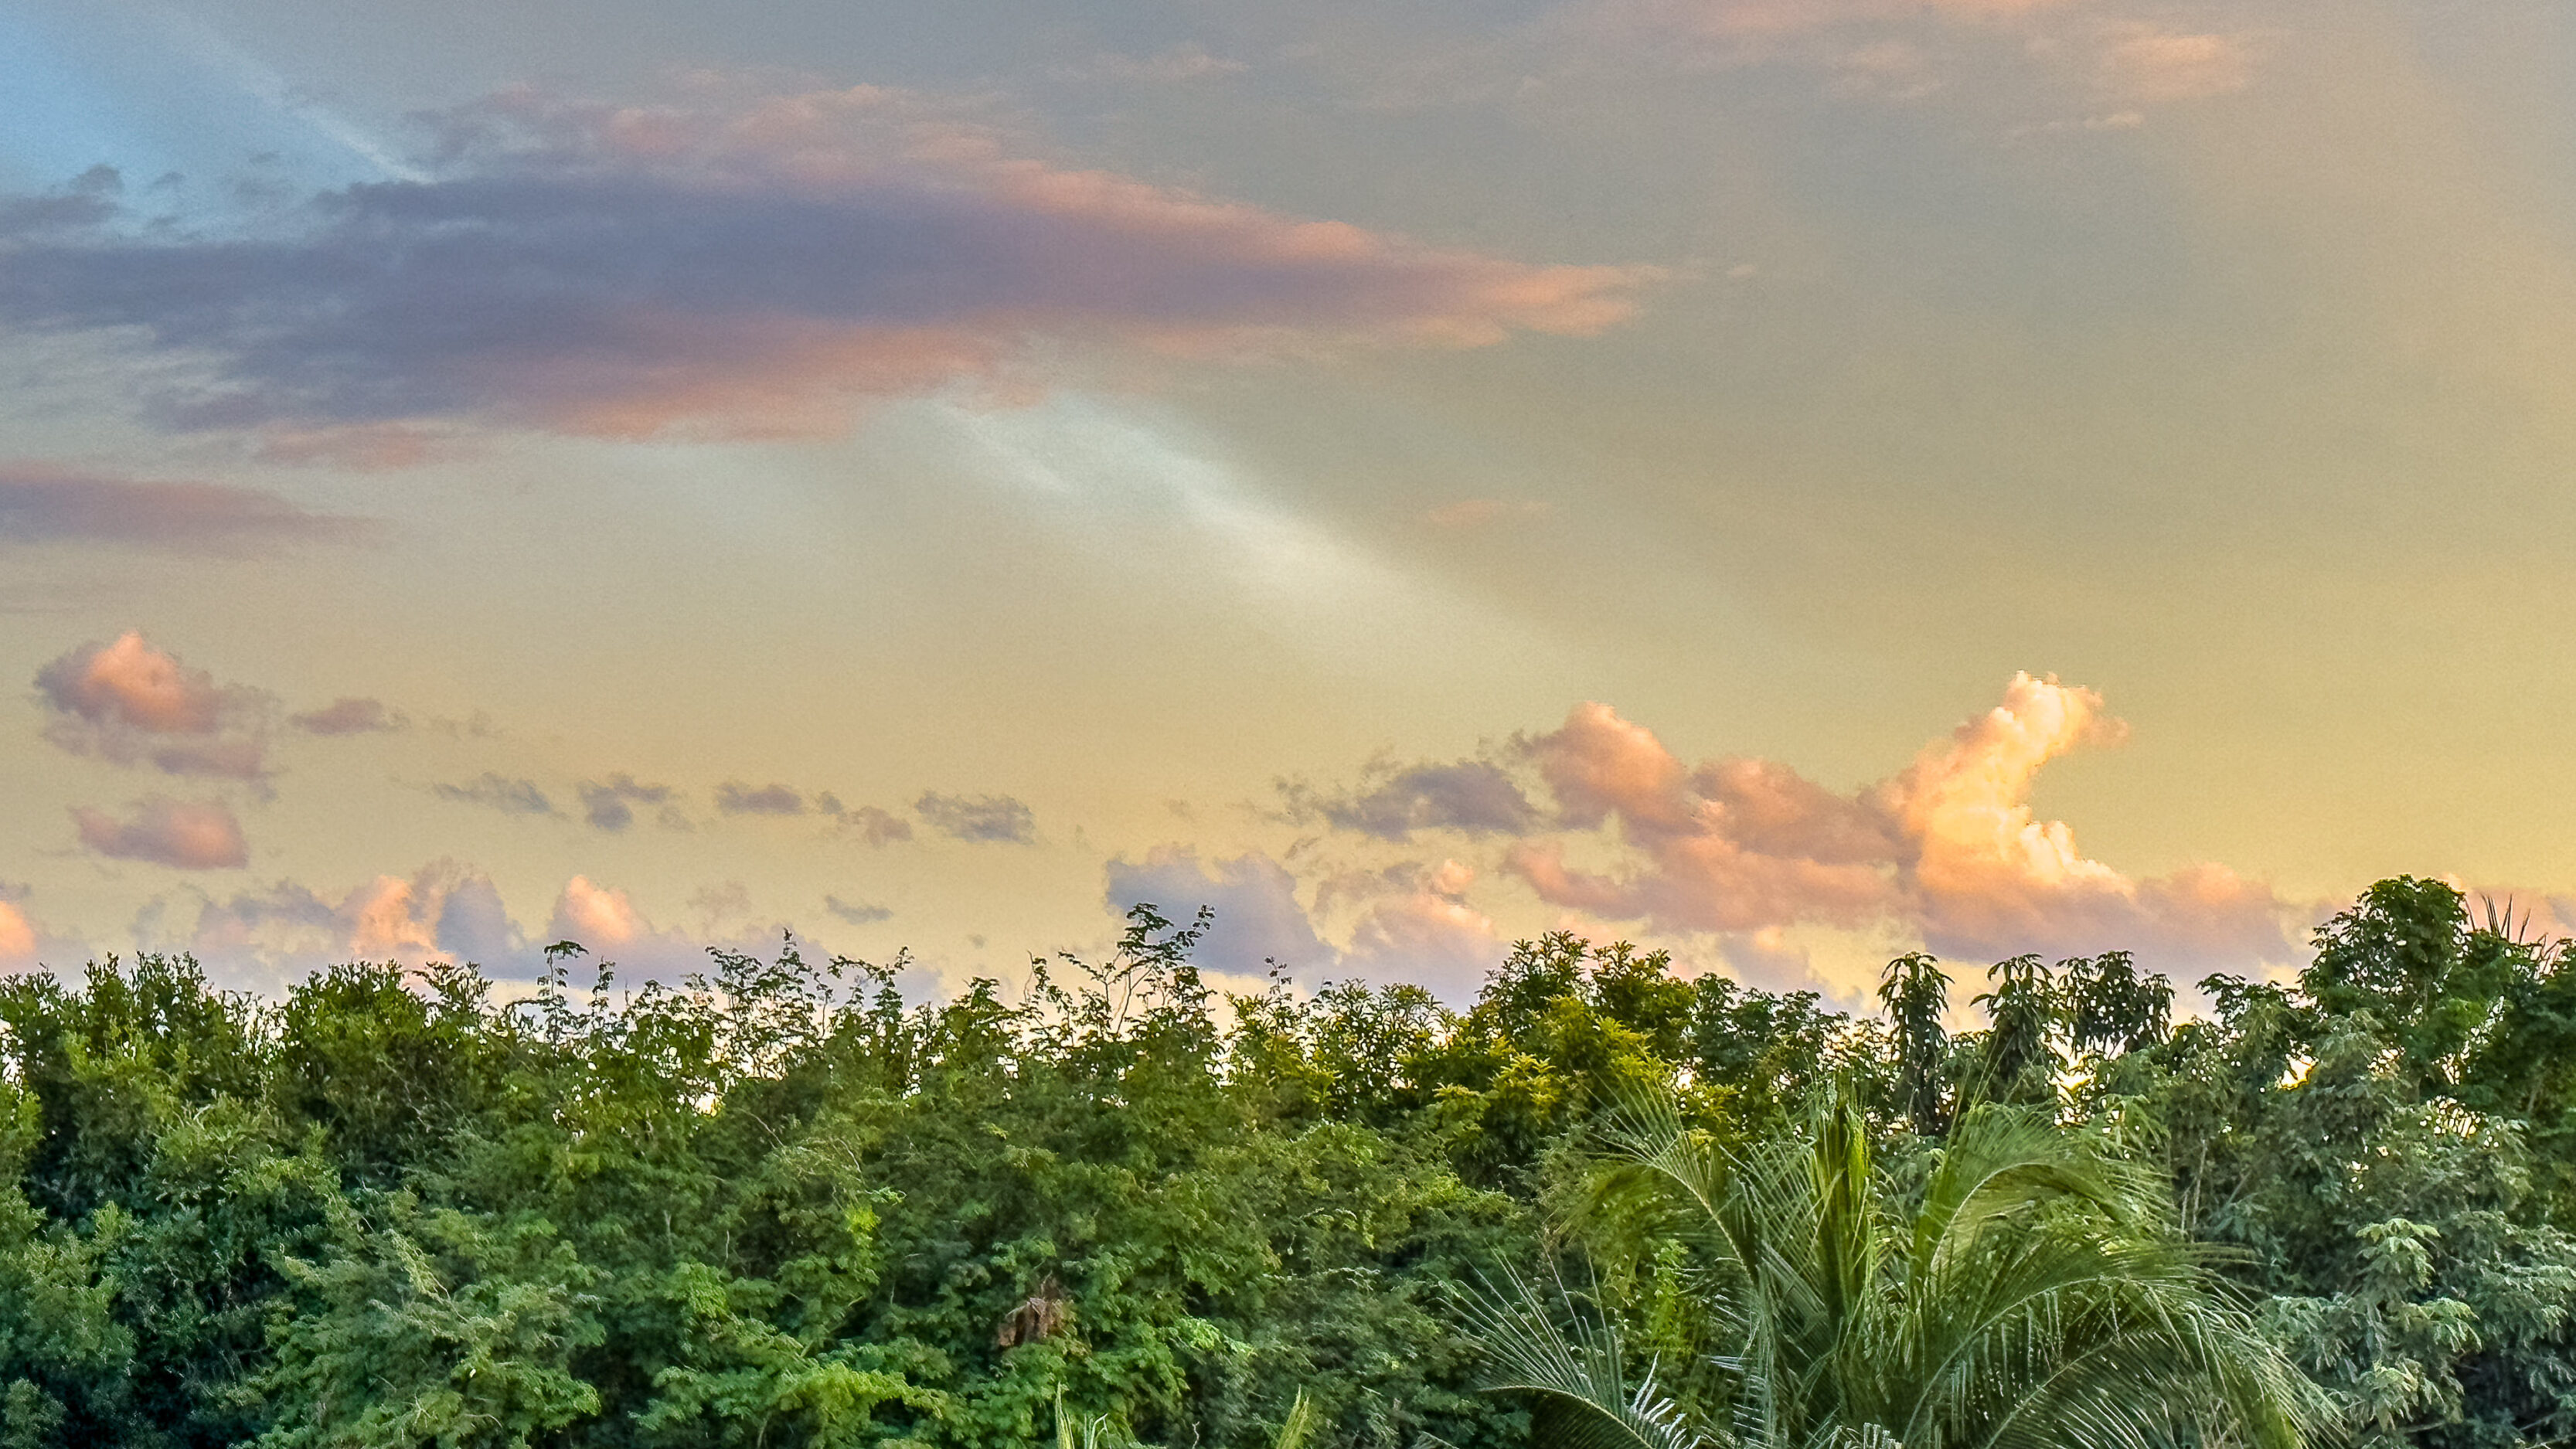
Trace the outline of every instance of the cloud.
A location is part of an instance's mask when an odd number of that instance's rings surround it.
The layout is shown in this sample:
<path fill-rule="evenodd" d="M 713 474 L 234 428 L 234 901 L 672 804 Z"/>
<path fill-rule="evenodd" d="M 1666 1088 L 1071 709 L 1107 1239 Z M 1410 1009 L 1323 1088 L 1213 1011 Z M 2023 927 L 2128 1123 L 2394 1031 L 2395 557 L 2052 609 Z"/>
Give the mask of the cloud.
<path fill-rule="evenodd" d="M 476 779 L 459 784 L 439 783 L 431 785 L 432 793 L 445 800 L 484 806 L 515 815 L 552 815 L 558 813 L 552 802 L 535 783 L 523 778 L 510 778 L 488 771 Z"/>
<path fill-rule="evenodd" d="M 156 796 L 137 803 L 124 821 L 89 807 L 74 807 L 70 813 L 83 844 L 95 853 L 116 858 L 142 860 L 184 869 L 238 868 L 247 864 L 248 852 L 241 828 L 230 807 L 220 801 L 184 802 Z"/>
<path fill-rule="evenodd" d="M 1343 968 L 1372 979 L 1420 984 L 1448 1001 L 1472 1000 L 1509 949 L 1491 919 L 1467 903 L 1465 895 L 1477 878 L 1474 869 L 1450 859 L 1433 868 L 1416 872 L 1411 888 L 1370 908 L 1359 920 L 1342 961 Z"/>
<path fill-rule="evenodd" d="M 801 793 L 784 784 L 774 783 L 761 787 L 753 787 L 738 781 L 728 781 L 718 786 L 714 795 L 716 807 L 723 814 L 798 815 L 806 812 L 807 802 Z"/>
<path fill-rule="evenodd" d="M 37 959 L 38 943 L 34 927 L 22 910 L 13 902 L 0 899 L 0 967 L 21 968 L 33 964 Z"/>
<path fill-rule="evenodd" d="M 1995 24 L 2062 7 L 2072 0 L 1601 0 L 1578 9 L 1579 23 L 1597 31 L 1678 34 L 1740 44 L 1786 39 L 1818 32 L 1926 21 L 1951 24 Z"/>
<path fill-rule="evenodd" d="M 1276 861 L 1257 853 L 1204 864 L 1194 848 L 1167 845 L 1151 851 L 1142 863 L 1116 858 L 1106 867 L 1106 905 L 1119 914 L 1140 903 L 1151 904 L 1175 922 L 1188 923 L 1202 906 L 1213 908 L 1215 917 L 1192 958 L 1205 969 L 1243 976 L 1261 976 L 1274 962 L 1293 971 L 1317 971 L 1336 965 L 1340 954 L 1323 941 L 1296 898 L 1296 879 Z"/>
<path fill-rule="evenodd" d="M 639 782 L 630 774 L 620 772 L 599 781 L 582 781 L 576 788 L 589 824 L 604 831 L 621 832 L 633 825 L 635 805 L 661 807 L 661 818 L 665 825 L 681 826 L 686 823 L 672 804 L 676 794 L 670 786 Z"/>
<path fill-rule="evenodd" d="M 876 806 L 863 806 L 845 810 L 828 794 L 818 798 L 818 807 L 835 817 L 837 830 L 855 835 L 869 845 L 879 847 L 892 843 L 912 840 L 914 832 L 909 822 Z"/>
<path fill-rule="evenodd" d="M 310 541 L 349 542 L 369 537 L 375 530 L 370 520 L 311 512 L 269 492 L 203 482 L 150 482 L 107 477 L 36 463 L 0 463 L 0 543 L 96 542 L 145 546 L 184 552 L 243 553 L 271 544 Z"/>
<path fill-rule="evenodd" d="M 129 765 L 147 762 L 166 774 L 265 781 L 268 726 L 274 703 L 262 690 L 218 685 L 209 671 L 190 668 L 131 631 L 111 642 L 84 644 L 46 664 L 34 679 L 41 702 L 53 713 L 45 737 L 67 751 Z"/>
<path fill-rule="evenodd" d="M 1300 783 L 1282 783 L 1293 817 L 1320 818 L 1335 827 L 1393 841 L 1405 840 L 1415 830 L 1454 830 L 1469 834 L 1516 833 L 1527 830 L 1537 819 L 1537 812 L 1509 773 L 1494 763 L 1474 759 L 1444 764 L 1424 762 L 1401 768 L 1381 763 L 1364 772 L 1361 788 L 1336 796 L 1322 796 Z"/>
<path fill-rule="evenodd" d="M 271 985 L 327 965 L 356 960 L 390 961 L 417 966 L 436 960 L 477 963 L 504 977 L 526 973 L 535 963 L 528 943 L 503 909 L 499 894 L 486 874 L 451 860 L 439 860 L 407 876 L 381 874 L 350 889 L 330 893 L 287 879 L 203 902 L 189 931 L 172 943 L 237 979 L 253 964 Z"/>
<path fill-rule="evenodd" d="M 926 792 L 914 804 L 914 811 L 931 827 L 948 836 L 964 841 L 1026 843 L 1035 839 L 1034 812 L 1025 803 L 1008 796 L 968 796 Z"/>
<path fill-rule="evenodd" d="M 1803 923 L 1857 930 L 1897 926 L 1945 954 L 2001 956 L 2029 950 L 2069 953 L 2125 948 L 2193 963 L 2245 965 L 2249 959 L 2281 959 L 2291 945 L 2284 930 L 2293 909 L 2264 886 L 2209 863 L 2143 881 L 2081 854 L 2066 823 L 2036 819 L 2027 798 L 2039 768 L 2076 747 L 2118 741 L 2124 731 L 2094 692 L 2019 673 L 2001 704 L 1924 749 L 1902 773 L 1848 796 L 1826 790 L 1774 761 L 1736 758 L 1686 768 L 1650 732 L 1597 703 L 1578 706 L 1559 731 L 1519 742 L 1549 786 L 1566 826 L 1585 831 L 1615 824 L 1634 855 L 1627 866 L 1595 871 L 1572 866 L 1563 838 L 1517 842 L 1508 863 L 1545 901 L 1609 918 L 1643 918 L 1668 928 L 1750 936 Z"/>
<path fill-rule="evenodd" d="M 208 671 L 187 669 L 173 656 L 150 646 L 138 632 L 128 632 L 111 643 L 84 645 L 44 666 L 35 683 L 52 707 L 93 724 L 125 727 L 156 734 L 201 734 L 215 732 L 227 701 Z"/>
<path fill-rule="evenodd" d="M 496 886 L 486 877 L 475 873 L 457 881 L 437 903 L 435 937 L 440 954 L 453 960 L 495 966 L 526 956 L 529 944 L 508 915 Z"/>
<path fill-rule="evenodd" d="M 837 919 L 852 925 L 868 925 L 888 919 L 895 913 L 889 908 L 877 905 L 845 901 L 836 895 L 826 895 L 824 902 L 826 910 Z"/>
<path fill-rule="evenodd" d="M 342 697 L 319 709 L 290 716 L 288 723 L 309 734 L 328 736 L 391 732 L 406 728 L 409 722 L 403 716 L 388 709 L 380 700 L 360 697 Z"/>
<path fill-rule="evenodd" d="M 996 137 L 916 95 L 865 87 L 723 104 L 634 109 L 514 93 L 445 117 L 441 164 L 429 179 L 360 185 L 323 195 L 259 235 L 109 226 L 0 233 L 0 326 L 131 339 L 165 359 L 143 397 L 167 427 L 310 430 L 455 421 L 611 436 L 816 434 L 846 431 L 858 402 L 965 383 L 1027 391 L 1037 356 L 1100 348 L 1196 359 L 1274 357 L 1357 347 L 1493 345 L 1520 331 L 1590 336 L 1629 318 L 1651 268 L 1523 264 L 1011 155 Z"/>
<path fill-rule="evenodd" d="M 765 953 L 774 948 L 779 938 L 777 930 L 747 930 L 731 936 L 697 935 L 657 930 L 624 890 L 596 882 L 586 875 L 576 875 L 566 883 L 556 901 L 545 930 L 547 940 L 571 940 L 583 946 L 597 959 L 616 962 L 623 976 L 667 980 L 707 969 L 709 948 Z"/>
<path fill-rule="evenodd" d="M 2199 99 L 2243 90 L 2251 81 L 2254 59 L 2245 38 L 2228 34 L 2174 32 L 2131 22 L 2113 27 L 2102 61 L 2101 84 L 2106 91 L 2122 99 L 2148 103 Z"/>

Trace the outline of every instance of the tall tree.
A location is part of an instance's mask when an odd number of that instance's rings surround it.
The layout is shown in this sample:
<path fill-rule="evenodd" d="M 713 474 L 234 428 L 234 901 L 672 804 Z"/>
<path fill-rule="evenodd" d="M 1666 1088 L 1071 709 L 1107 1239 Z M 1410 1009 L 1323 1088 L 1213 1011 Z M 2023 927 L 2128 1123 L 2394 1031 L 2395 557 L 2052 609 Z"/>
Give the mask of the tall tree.
<path fill-rule="evenodd" d="M 1920 1136 L 1938 1136 L 1946 1126 L 1947 1110 L 1942 1091 L 1942 1074 L 1949 1050 L 1944 1022 L 1950 978 L 1938 968 L 1936 957 L 1916 951 L 1890 961 L 1883 972 L 1878 994 L 1896 1032 L 1899 1109 Z"/>

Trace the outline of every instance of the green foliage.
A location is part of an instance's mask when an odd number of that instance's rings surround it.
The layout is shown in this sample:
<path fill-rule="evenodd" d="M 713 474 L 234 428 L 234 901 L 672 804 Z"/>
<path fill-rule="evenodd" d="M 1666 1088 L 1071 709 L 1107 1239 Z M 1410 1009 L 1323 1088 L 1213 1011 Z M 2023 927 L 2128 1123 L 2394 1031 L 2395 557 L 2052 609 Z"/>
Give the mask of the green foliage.
<path fill-rule="evenodd" d="M 2266 1437 L 2246 1392 L 2286 1393 L 2275 1350 L 2326 1386 L 2339 1424 L 2375 1445 L 2493 1449 L 2576 1437 L 2576 976 L 2565 955 L 2431 882 L 2384 882 L 2320 933 L 2316 961 L 2294 985 L 2211 978 L 2208 1018 L 2176 1021 L 2173 988 L 2123 955 L 2007 962 L 1988 976 L 1982 1029 L 1955 1029 L 1945 967 L 1923 954 L 1891 962 L 1874 1019 L 1561 934 L 1518 945 L 1462 1011 L 1405 986 L 1218 997 L 1189 963 L 1200 929 L 1142 909 L 1109 959 L 1035 962 L 1024 990 L 979 981 L 944 1002 L 905 1002 L 891 965 L 716 953 L 701 977 L 629 987 L 561 942 L 533 991 L 507 1003 L 471 969 L 342 965 L 269 1002 L 213 990 L 187 960 L 106 961 L 73 980 L 0 979 L 0 1446 L 1013 1446 L 1068 1433 L 1092 1449 L 1439 1449 L 1626 1436 L 1624 1441 L 2031 1438 L 1995 1395 L 2080 1342 L 2162 1387 L 2133 1405 L 2079 1375 L 2028 1397 L 2092 1442 Z M 1624 1419 L 1582 1419 L 1495 1392 L 1461 1285 L 1550 1283 L 1578 1246 L 1591 1275 L 1544 1312 L 1482 1325 L 1552 1351 L 1559 1400 L 1622 1395 Z M 1691 1173 L 1752 1245 L 1677 1227 L 1673 1187 Z M 1981 1367 L 1944 1388 L 1923 1375 L 1936 1351 Z M 1626 1178 L 1597 1172 L 1603 1141 L 1631 1158 Z"/>
<path fill-rule="evenodd" d="M 1687 1126 L 1668 1099 L 1645 1099 L 1605 1122 L 1592 1202 L 1623 1204 L 1620 1225 L 1678 1248 L 1704 1334 L 1723 1354 L 1715 1381 L 1663 1384 L 1632 1366 L 1615 1319 L 1581 1316 L 1571 1332 L 1527 1285 L 1478 1306 L 1510 1386 L 1538 1400 L 1542 1423 L 1564 1442 L 1672 1449 L 1731 1440 L 1750 1449 L 1880 1445 L 1971 1446 L 1993 1449 L 2152 1444 L 2207 1438 L 2284 1449 L 2325 1412 L 2322 1397 L 2229 1301 L 2202 1254 L 2173 1230 L 2165 1185 L 2091 1138 L 2030 1115 L 1987 1106 L 1962 1116 L 1917 1191 L 1907 1192 L 1875 1166 L 1865 1117 L 1848 1097 L 1825 1098 L 1804 1124 L 1729 1150 Z"/>

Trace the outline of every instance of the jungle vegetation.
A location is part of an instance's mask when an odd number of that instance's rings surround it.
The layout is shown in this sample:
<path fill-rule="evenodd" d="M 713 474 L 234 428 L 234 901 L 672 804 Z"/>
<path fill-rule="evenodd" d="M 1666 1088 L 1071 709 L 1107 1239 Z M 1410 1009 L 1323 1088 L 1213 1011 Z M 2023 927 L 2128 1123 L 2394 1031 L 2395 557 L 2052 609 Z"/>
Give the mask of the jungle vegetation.
<path fill-rule="evenodd" d="M 1219 998 L 1189 964 L 1198 929 L 1141 907 L 1110 960 L 1046 962 L 1024 992 L 983 981 L 947 1000 L 904 1001 L 892 966 L 717 954 L 702 980 L 629 986 L 566 948 L 532 994 L 506 1001 L 472 969 L 346 964 L 266 1000 L 212 989 L 192 961 L 151 957 L 0 981 L 0 1446 L 423 1445 L 1386 1446 L 1650 1445 L 1654 1449 L 2145 1449 L 2158 1445 L 2479 1449 L 2568 1444 L 2576 1424 L 2576 962 L 2434 881 L 2379 883 L 2323 928 L 2295 981 L 2209 977 L 2182 1018 L 2174 986 L 2123 956 L 2003 962 L 1955 1017 L 1949 967 L 1919 954 L 1890 963 L 1877 1013 L 1675 972 L 1665 956 L 1558 935 L 1518 945 L 1463 1012 L 1404 986 Z"/>

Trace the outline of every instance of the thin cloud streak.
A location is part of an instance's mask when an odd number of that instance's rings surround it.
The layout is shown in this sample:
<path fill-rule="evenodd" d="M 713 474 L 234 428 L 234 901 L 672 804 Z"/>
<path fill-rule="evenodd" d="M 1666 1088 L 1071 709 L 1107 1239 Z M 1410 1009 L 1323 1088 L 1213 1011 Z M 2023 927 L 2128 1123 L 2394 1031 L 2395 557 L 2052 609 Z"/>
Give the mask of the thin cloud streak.
<path fill-rule="evenodd" d="M 181 552 L 240 554 L 283 543 L 364 541 L 378 532 L 371 520 L 312 512 L 274 494 L 254 489 L 202 482 L 160 482 L 111 477 L 40 463 L 0 463 L 0 543 L 39 544 L 83 542 L 131 545 Z"/>

